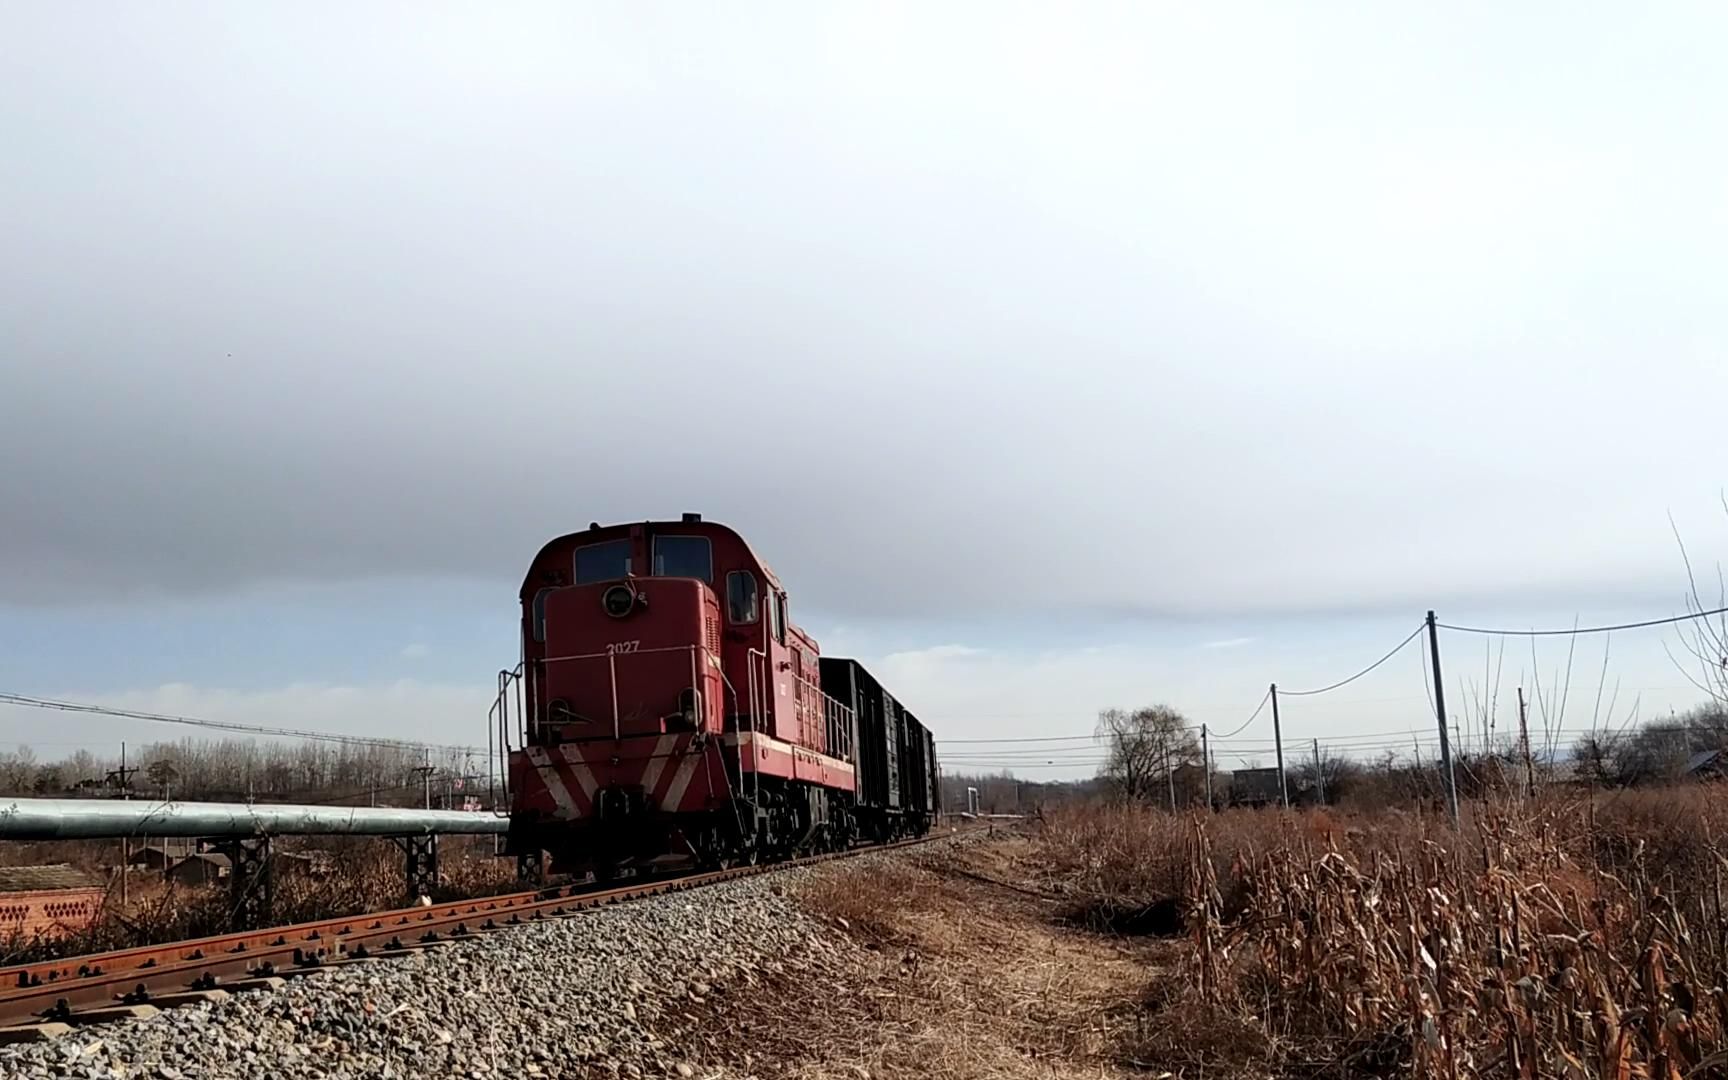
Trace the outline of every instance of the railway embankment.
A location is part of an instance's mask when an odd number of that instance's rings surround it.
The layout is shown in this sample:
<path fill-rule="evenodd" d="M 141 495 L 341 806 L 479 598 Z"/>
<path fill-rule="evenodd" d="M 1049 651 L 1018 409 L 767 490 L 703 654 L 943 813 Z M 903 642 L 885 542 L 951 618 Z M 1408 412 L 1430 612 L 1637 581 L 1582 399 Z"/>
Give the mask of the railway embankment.
<path fill-rule="evenodd" d="M 46 1042 L 0 1048 L 0 1075 L 35 1078 L 244 1077 L 333 1080 L 367 1078 L 620 1077 L 1082 1077 L 1147 1075 L 1133 1057 L 1145 989 L 1175 944 L 1100 932 L 1072 921 L 1069 901 L 1049 888 L 1045 839 L 1010 831 L 879 852 L 606 906 L 427 948 L 396 959 L 335 964 L 272 990 L 231 994 L 139 1019 L 82 1028 Z"/>
<path fill-rule="evenodd" d="M 793 869 L 689 891 L 663 894 L 420 950 L 404 958 L 337 965 L 290 980 L 279 989 L 239 993 L 135 1020 L 83 1028 L 51 1041 L 0 1048 L 0 1075 L 22 1077 L 217 1077 L 340 1080 L 376 1077 L 457 1077 L 692 1076 L 708 1068 L 702 1024 L 716 1006 L 746 1008 L 753 986 L 833 963 L 848 946 L 788 896 L 789 887 L 813 869 Z"/>

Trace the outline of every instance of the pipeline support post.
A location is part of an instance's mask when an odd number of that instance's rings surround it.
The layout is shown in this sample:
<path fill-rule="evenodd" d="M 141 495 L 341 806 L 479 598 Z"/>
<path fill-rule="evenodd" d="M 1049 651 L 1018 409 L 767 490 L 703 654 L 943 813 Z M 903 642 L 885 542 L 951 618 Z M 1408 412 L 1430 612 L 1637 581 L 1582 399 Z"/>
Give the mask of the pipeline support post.
<path fill-rule="evenodd" d="M 252 930 L 268 925 L 273 909 L 273 885 L 271 839 L 268 835 L 247 839 L 236 839 L 222 846 L 230 861 L 230 887 L 232 919 L 236 930 Z"/>
<path fill-rule="evenodd" d="M 536 887 L 544 883 L 545 878 L 544 863 L 544 852 L 538 848 L 520 852 L 517 856 L 517 880 L 522 883 Z"/>
<path fill-rule="evenodd" d="M 407 896 L 412 900 L 430 897 L 438 882 L 438 839 L 436 834 L 401 837 L 397 841 L 405 855 L 405 879 Z"/>

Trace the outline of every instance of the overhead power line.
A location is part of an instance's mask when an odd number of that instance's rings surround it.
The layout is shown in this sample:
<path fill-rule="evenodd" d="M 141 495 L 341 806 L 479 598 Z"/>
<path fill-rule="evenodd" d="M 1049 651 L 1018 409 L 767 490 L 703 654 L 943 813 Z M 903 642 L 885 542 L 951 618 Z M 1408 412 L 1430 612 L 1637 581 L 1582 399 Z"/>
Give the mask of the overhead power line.
<path fill-rule="evenodd" d="M 937 745 L 972 744 L 1028 743 L 1098 741 L 1099 737 L 1095 735 L 1066 736 L 1007 738 L 951 739 L 936 739 Z"/>
<path fill-rule="evenodd" d="M 963 762 L 957 766 L 963 769 L 1084 769 L 1088 766 L 1070 766 L 1070 764 L 1049 764 L 1049 762 L 1034 762 L 1025 766 L 975 766 Z"/>
<path fill-rule="evenodd" d="M 1336 690 L 1357 680 L 1373 671 L 1399 653 L 1425 629 L 1426 624 L 1421 624 L 1404 639 L 1378 660 L 1349 677 L 1329 685 L 1315 689 L 1298 691 L 1284 690 L 1279 691 L 1280 696 L 1311 696 Z"/>
<path fill-rule="evenodd" d="M 1614 625 L 1557 629 L 1491 629 L 1461 626 L 1437 622 L 1438 628 L 1458 632 L 1486 635 L 1529 636 L 1563 636 L 1602 633 L 1678 623 L 1728 613 L 1728 606 L 1676 616 Z"/>
<path fill-rule="evenodd" d="M 379 737 L 363 736 L 244 724 L 235 722 L 131 710 L 0 692 L 0 703 L 25 707 L 138 720 L 273 737 L 290 738 L 350 745 L 400 749 L 450 751 L 469 753 L 481 752 L 478 747 L 437 744 Z"/>
<path fill-rule="evenodd" d="M 1227 740 L 1239 734 L 1254 722 L 1261 713 L 1270 699 L 1272 691 L 1268 690 L 1250 717 L 1230 733 L 1212 736 L 1211 737 L 1219 741 Z"/>

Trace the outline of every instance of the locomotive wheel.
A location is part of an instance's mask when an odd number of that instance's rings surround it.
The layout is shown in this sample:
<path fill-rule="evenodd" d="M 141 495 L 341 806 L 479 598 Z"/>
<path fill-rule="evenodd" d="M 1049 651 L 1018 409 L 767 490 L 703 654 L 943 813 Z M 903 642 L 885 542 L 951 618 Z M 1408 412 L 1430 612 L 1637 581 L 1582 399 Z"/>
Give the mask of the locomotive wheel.
<path fill-rule="evenodd" d="M 703 872 L 725 870 L 751 862 L 750 851 L 735 829 L 722 824 L 705 829 L 694 836 L 694 842 L 690 844 L 690 849 L 695 858 L 696 867 Z"/>

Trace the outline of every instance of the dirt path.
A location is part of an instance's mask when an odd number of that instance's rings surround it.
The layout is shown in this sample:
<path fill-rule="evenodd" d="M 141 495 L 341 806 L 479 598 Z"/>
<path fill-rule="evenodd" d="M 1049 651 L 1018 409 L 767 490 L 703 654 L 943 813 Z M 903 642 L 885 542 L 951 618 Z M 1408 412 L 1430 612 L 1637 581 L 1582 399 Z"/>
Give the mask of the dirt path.
<path fill-rule="evenodd" d="M 1117 939 L 1062 925 L 1059 904 L 1033 887 L 1028 840 L 1000 837 L 942 851 L 826 871 L 801 888 L 801 902 L 851 943 L 808 968 L 768 978 L 745 1000 L 732 1001 L 725 1037 L 711 1046 L 728 1064 L 725 1075 L 874 1078 L 917 1077 L 979 1078 L 1155 1076 L 1161 1071 L 1132 1060 L 1141 1000 L 1172 946 L 1144 939 Z"/>

